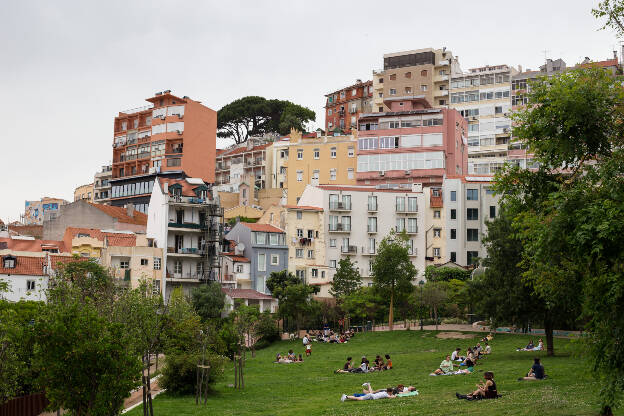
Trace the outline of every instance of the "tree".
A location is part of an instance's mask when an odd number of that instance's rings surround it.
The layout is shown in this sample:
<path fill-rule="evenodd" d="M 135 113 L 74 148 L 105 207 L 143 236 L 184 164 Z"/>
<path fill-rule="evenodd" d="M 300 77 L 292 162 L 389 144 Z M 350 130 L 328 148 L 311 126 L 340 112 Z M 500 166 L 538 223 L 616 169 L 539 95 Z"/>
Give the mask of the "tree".
<path fill-rule="evenodd" d="M 417 271 L 410 259 L 408 244 L 409 239 L 406 233 L 398 234 L 391 230 L 391 233 L 381 241 L 378 252 L 372 263 L 372 275 L 374 287 L 380 292 L 388 294 L 390 303 L 389 308 L 389 329 L 393 330 L 393 314 L 395 295 L 408 296 L 413 289 L 412 280 L 417 276 Z"/>
<path fill-rule="evenodd" d="M 358 269 L 354 263 L 347 257 L 340 260 L 331 285 L 330 294 L 336 298 L 341 299 L 345 296 L 347 296 L 359 289 L 363 283 Z"/>
<path fill-rule="evenodd" d="M 438 267 L 431 265 L 426 267 L 425 272 L 425 279 L 428 281 L 449 281 L 453 279 L 465 281 L 471 278 L 471 271 L 454 267 Z"/>
<path fill-rule="evenodd" d="M 376 317 L 383 312 L 385 313 L 385 309 L 383 306 L 383 300 L 380 294 L 375 291 L 373 287 L 362 287 L 357 290 L 344 297 L 342 307 L 346 313 L 355 318 L 374 321 Z"/>
<path fill-rule="evenodd" d="M 201 285 L 193 290 L 191 294 L 193 307 L 197 313 L 202 319 L 205 322 L 212 319 L 220 318 L 225 306 L 225 294 L 222 292 L 220 284 L 216 283 L 210 283 Z"/>
<path fill-rule="evenodd" d="M 279 303 L 279 312 L 282 317 L 292 317 L 295 321 L 297 334 L 299 334 L 301 323 L 306 313 L 310 311 L 313 306 L 314 301 L 310 298 L 312 294 L 316 293 L 316 288 L 302 283 L 287 285 L 281 292 L 281 297 Z"/>
<path fill-rule="evenodd" d="M 119 315 L 115 311 L 119 305 L 113 289 L 113 280 L 102 267 L 90 261 L 67 264 L 47 294 L 48 303 L 36 325 L 35 367 L 39 370 L 38 385 L 46 390 L 46 395 L 53 409 L 65 408 L 76 415 L 87 415 L 102 416 L 119 414 L 126 398 L 137 384 L 141 367 L 134 345 L 134 340 L 124 323 L 116 320 Z"/>
<path fill-rule="evenodd" d="M 0 379 L 0 404 L 17 395 L 20 390 L 19 377 L 21 370 L 21 364 L 18 354 L 18 344 L 20 340 L 14 336 L 19 332 L 18 325 L 15 318 L 15 312 L 11 310 L 0 311 L 0 372 L 3 376 Z"/>
<path fill-rule="evenodd" d="M 602 29 L 606 29 L 608 27 L 615 31 L 619 37 L 624 36 L 624 3 L 620 0 L 604 0 L 599 3 L 597 8 L 592 9 L 592 14 L 597 18 L 606 18 L 606 21 Z"/>
<path fill-rule="evenodd" d="M 423 304 L 429 307 L 433 312 L 433 316 L 436 328 L 438 331 L 438 309 L 443 303 L 447 298 L 447 294 L 441 284 L 437 282 L 428 282 L 423 286 L 422 298 Z"/>
<path fill-rule="evenodd" d="M 266 282 L 266 287 L 274 297 L 280 300 L 283 295 L 285 288 L 290 285 L 294 285 L 302 283 L 301 279 L 300 279 L 285 269 L 278 272 L 272 272 Z"/>
<path fill-rule="evenodd" d="M 303 131 L 307 122 L 314 121 L 316 116 L 313 110 L 286 101 L 274 99 L 270 100 L 256 96 L 248 96 L 236 100 L 222 107 L 218 112 L 218 137 L 234 139 L 236 145 L 245 142 L 249 136 L 260 135 L 271 133 L 288 134 L 291 128 Z"/>

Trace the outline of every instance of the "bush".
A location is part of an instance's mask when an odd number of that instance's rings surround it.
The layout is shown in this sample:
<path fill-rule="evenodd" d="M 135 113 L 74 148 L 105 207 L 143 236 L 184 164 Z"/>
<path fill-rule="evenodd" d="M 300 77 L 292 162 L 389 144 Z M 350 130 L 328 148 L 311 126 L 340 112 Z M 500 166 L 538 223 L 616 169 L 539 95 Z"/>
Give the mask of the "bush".
<path fill-rule="evenodd" d="M 443 318 L 441 322 L 443 323 L 441 324 L 465 324 L 469 323 L 465 320 L 460 318 Z"/>
<path fill-rule="evenodd" d="M 171 394 L 178 395 L 194 394 L 197 380 L 197 365 L 201 360 L 201 353 L 181 352 L 176 352 L 166 356 L 164 365 L 162 369 L 162 376 L 159 381 L 160 386 L 165 389 Z M 214 383 L 217 379 L 223 375 L 226 357 L 206 352 L 207 363 L 210 367 L 209 372 L 209 383 Z"/>
<path fill-rule="evenodd" d="M 256 333 L 257 337 L 266 342 L 271 343 L 280 339 L 279 330 L 278 326 L 272 315 L 268 313 L 262 313 L 259 317 L 257 324 Z"/>

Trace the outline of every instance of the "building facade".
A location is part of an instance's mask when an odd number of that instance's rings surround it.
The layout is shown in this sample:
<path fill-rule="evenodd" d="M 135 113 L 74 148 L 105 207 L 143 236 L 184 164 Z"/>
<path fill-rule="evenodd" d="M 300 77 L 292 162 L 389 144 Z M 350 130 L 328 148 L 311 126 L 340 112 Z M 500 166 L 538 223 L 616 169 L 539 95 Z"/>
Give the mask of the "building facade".
<path fill-rule="evenodd" d="M 259 292 L 267 294 L 266 281 L 272 272 L 277 272 L 288 269 L 288 247 L 286 244 L 284 231 L 271 225 L 265 224 L 248 223 L 238 222 L 225 237 L 235 242 L 237 247 L 241 250 L 244 257 L 250 260 L 250 268 L 251 288 Z"/>
<path fill-rule="evenodd" d="M 21 221 L 23 225 L 42 225 L 44 221 L 44 218 L 54 218 L 59 211 L 61 206 L 69 203 L 66 200 L 57 198 L 44 197 L 39 200 L 29 201 L 25 201 L 25 211 L 23 215 L 21 215 Z"/>
<path fill-rule="evenodd" d="M 449 103 L 449 92 L 450 80 L 452 73 L 461 72 L 457 58 L 453 57 L 453 53 L 445 48 L 439 49 L 427 48 L 416 50 L 385 54 L 383 70 L 373 70 L 373 104 L 372 112 L 386 112 L 391 110 L 387 98 L 406 96 L 423 96 L 434 107 L 447 107 Z"/>
<path fill-rule="evenodd" d="M 150 103 L 145 107 L 120 112 L 114 121 L 112 176 L 110 180 L 111 186 L 111 205 L 124 206 L 132 202 L 140 212 L 147 212 L 151 190 L 156 175 L 167 173 L 174 174 L 178 178 L 183 178 L 182 171 L 188 176 L 200 178 L 207 183 L 213 183 L 215 179 L 216 127 L 217 120 L 215 111 L 186 96 L 181 98 L 173 95 L 169 90 L 155 94 L 146 100 Z"/>
<path fill-rule="evenodd" d="M 266 142 L 265 138 L 249 138 L 245 143 L 225 149 L 220 149 L 217 155 L 216 162 L 216 191 L 238 192 L 238 186 L 244 182 L 258 190 L 263 189 L 267 186 L 267 168 L 266 164 L 267 154 L 267 148 L 272 144 Z"/>
<path fill-rule="evenodd" d="M 84 200 L 88 202 L 94 202 L 94 183 L 89 183 L 91 184 L 87 184 L 79 186 L 74 190 L 74 202 L 80 200 Z"/>
<path fill-rule="evenodd" d="M 111 185 L 110 181 L 112 177 L 112 165 L 106 165 L 102 166 L 101 170 L 94 175 L 94 197 L 93 202 L 104 204 L 109 204 L 111 195 Z"/>
<path fill-rule="evenodd" d="M 410 97 L 404 96 L 386 100 L 390 111 L 377 113 L 361 114 L 359 122 L 357 158 L 357 184 L 364 185 L 390 184 L 394 185 L 420 183 L 424 186 L 441 184 L 444 175 L 461 175 L 467 171 L 467 152 L 465 138 L 467 127 L 466 120 L 455 109 L 431 108 L 425 97 Z"/>
<path fill-rule="evenodd" d="M 353 135 L 345 136 L 338 136 L 304 137 L 296 132 L 291 132 L 287 165 L 288 178 L 287 185 L 288 190 L 287 203 L 291 205 L 296 205 L 307 185 L 331 184 L 356 185 L 356 176 L 357 160 L 356 155 L 357 137 Z"/>
<path fill-rule="evenodd" d="M 218 197 L 214 198 L 212 188 L 199 178 L 188 178 L 181 180 L 158 178 L 153 187 L 148 217 L 147 237 L 153 240 L 155 246 L 163 249 L 163 259 L 160 271 L 161 279 L 161 291 L 167 301 L 174 287 L 181 286 L 185 293 L 190 294 L 191 290 L 202 283 L 219 280 L 221 263 L 220 259 L 223 231 L 223 211 L 219 203 Z"/>
<path fill-rule="evenodd" d="M 266 184 L 268 188 L 287 189 L 287 165 L 289 153 L 289 147 L 290 137 L 285 137 L 271 143 L 266 149 L 266 158 L 267 180 Z"/>
<path fill-rule="evenodd" d="M 325 130 L 327 135 L 340 135 L 349 134 L 352 128 L 356 128 L 358 119 L 360 113 L 372 113 L 373 81 L 369 81 L 363 82 L 358 79 L 355 84 L 349 86 L 325 95 L 326 99 L 325 110 Z"/>

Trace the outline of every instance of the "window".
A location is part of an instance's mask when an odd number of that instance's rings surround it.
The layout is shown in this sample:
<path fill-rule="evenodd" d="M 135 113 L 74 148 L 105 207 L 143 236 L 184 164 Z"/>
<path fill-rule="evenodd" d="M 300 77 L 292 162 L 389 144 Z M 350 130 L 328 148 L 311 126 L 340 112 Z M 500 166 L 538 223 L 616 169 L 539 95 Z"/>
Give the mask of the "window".
<path fill-rule="evenodd" d="M 401 232 L 405 230 L 405 218 L 397 218 L 396 221 L 396 232 Z"/>
<path fill-rule="evenodd" d="M 396 80 L 396 74 L 390 74 L 390 80 Z"/>
<path fill-rule="evenodd" d="M 441 218 L 441 214 L 440 210 L 434 210 L 433 214 L 433 218 L 436 219 L 437 219 Z"/>
<path fill-rule="evenodd" d="M 330 239 L 329 242 L 330 247 L 336 247 L 336 239 Z"/>
<path fill-rule="evenodd" d="M 35 280 L 27 280 L 27 290 L 30 291 L 35 290 Z"/>
<path fill-rule="evenodd" d="M 270 245 L 279 245 L 279 234 L 277 233 L 269 233 L 269 239 Z"/>
<path fill-rule="evenodd" d="M 344 90 L 340 92 L 340 98 L 343 99 L 346 97 L 346 93 Z"/>
<path fill-rule="evenodd" d="M 375 217 L 368 217 L 368 221 L 367 230 L 369 232 L 377 232 L 377 218 Z"/>
<path fill-rule="evenodd" d="M 427 85 L 423 84 L 422 86 L 421 84 L 421 91 L 427 91 Z"/>
<path fill-rule="evenodd" d="M 331 116 L 333 114 L 332 109 L 328 109 L 328 115 Z"/>
<path fill-rule="evenodd" d="M 297 160 L 302 160 L 303 158 L 303 149 L 297 149 Z"/>
<path fill-rule="evenodd" d="M 262 253 L 258 253 L 258 271 L 266 271 L 266 254 Z"/>
<path fill-rule="evenodd" d="M 303 238 L 303 229 L 299 229 L 298 227 L 297 232 L 297 237 L 299 238 Z"/>
<path fill-rule="evenodd" d="M 404 74 L 405 78 L 406 78 L 410 79 L 411 77 L 411 72 L 409 71 Z"/>
<path fill-rule="evenodd" d="M 348 149 L 348 157 L 354 157 L 354 148 L 353 146 L 349 146 Z"/>
<path fill-rule="evenodd" d="M 495 106 L 495 114 L 500 114 L 504 111 L 502 111 L 502 106 Z"/>
<path fill-rule="evenodd" d="M 392 88 L 389 90 L 389 94 L 392 95 L 396 95 L 396 89 Z"/>
<path fill-rule="evenodd" d="M 154 257 L 153 260 L 153 269 L 156 270 L 160 270 L 161 268 L 161 258 L 157 257 Z"/>
<path fill-rule="evenodd" d="M 298 270 L 300 269 L 296 270 L 296 277 L 301 280 L 303 281 L 305 278 L 305 270 Z"/>
<path fill-rule="evenodd" d="M 311 269 L 311 277 L 315 278 L 318 277 L 318 269 Z"/>
<path fill-rule="evenodd" d="M 279 265 L 279 255 L 275 254 L 272 254 L 271 257 L 271 265 Z"/>
<path fill-rule="evenodd" d="M 122 261 L 124 260 L 120 261 L 120 269 L 129 269 L 129 261 Z"/>
<path fill-rule="evenodd" d="M 424 77 L 428 76 L 427 75 L 427 70 L 422 70 L 421 72 L 421 76 Z"/>
<path fill-rule="evenodd" d="M 301 170 L 299 170 L 296 172 L 297 176 L 297 181 L 300 182 L 303 180 L 303 171 Z"/>
<path fill-rule="evenodd" d="M 181 166 L 181 159 L 179 158 L 173 158 L 171 159 L 167 159 L 167 167 L 174 167 Z"/>
<path fill-rule="evenodd" d="M 314 181 L 313 184 L 318 184 L 319 177 L 320 171 L 318 170 L 313 170 L 312 179 Z"/>
<path fill-rule="evenodd" d="M 345 231 L 350 231 L 351 229 L 351 217 L 349 216 L 342 216 L 342 229 Z"/>
<path fill-rule="evenodd" d="M 456 252 L 450 252 L 450 261 L 452 262 L 456 262 Z"/>
<path fill-rule="evenodd" d="M 299 220 L 303 219 L 302 218 L 302 211 L 297 211 L 296 214 L 296 218 Z"/>
<path fill-rule="evenodd" d="M 467 251 L 467 264 L 470 265 L 475 264 L 477 263 L 478 255 L 479 255 L 478 251 Z"/>
<path fill-rule="evenodd" d="M 467 189 L 467 200 L 478 200 L 478 190 L 476 189 Z"/>
<path fill-rule="evenodd" d="M 478 229 L 469 229 L 471 228 L 467 229 L 467 241 L 478 241 Z"/>
<path fill-rule="evenodd" d="M 141 258 L 140 261 L 140 265 L 143 266 L 147 266 L 148 264 L 148 259 Z"/>
<path fill-rule="evenodd" d="M 308 231 L 307 229 L 307 238 L 310 239 L 314 238 L 314 234 L 315 234 L 314 230 L 309 229 Z"/>
<path fill-rule="evenodd" d="M 490 206 L 489 209 L 490 212 L 489 213 L 490 218 L 495 218 L 496 214 L 496 206 Z"/>
<path fill-rule="evenodd" d="M 243 265 L 241 264 L 237 264 L 235 269 L 236 271 L 236 273 L 243 273 L 244 269 Z"/>
<path fill-rule="evenodd" d="M 336 268 L 336 264 L 338 262 L 335 260 L 330 260 L 329 263 L 329 267 L 332 268 Z"/>
<path fill-rule="evenodd" d="M 336 179 L 336 169 L 330 169 L 330 180 L 335 181 Z"/>
<path fill-rule="evenodd" d="M 16 266 L 16 258 L 14 257 L 8 257 L 8 256 L 3 259 L 3 267 L 6 268 L 15 268 Z"/>
<path fill-rule="evenodd" d="M 456 219 L 456 209 L 451 209 L 450 212 L 450 219 Z"/>
<path fill-rule="evenodd" d="M 336 147 L 332 147 L 330 150 L 330 154 L 331 158 L 336 158 L 337 154 Z"/>
<path fill-rule="evenodd" d="M 174 273 L 177 274 L 181 274 L 182 272 L 182 265 L 181 261 L 177 260 L 174 265 Z"/>
<path fill-rule="evenodd" d="M 399 212 L 404 212 L 405 210 L 405 197 L 396 197 L 396 211 Z"/>
<path fill-rule="evenodd" d="M 478 220 L 478 209 L 476 208 L 467 208 L 467 220 Z"/>
<path fill-rule="evenodd" d="M 407 232 L 410 233 L 417 233 L 418 230 L 417 225 L 417 219 L 415 218 L 408 218 L 407 223 Z"/>
<path fill-rule="evenodd" d="M 355 88 L 353 88 L 351 94 L 352 96 L 356 96 L 357 94 L 357 89 Z"/>
<path fill-rule="evenodd" d="M 307 258 L 310 259 L 314 259 L 314 250 L 308 250 L 307 253 Z"/>
<path fill-rule="evenodd" d="M 266 243 L 266 233 L 258 232 L 256 232 L 254 233 L 255 237 L 255 244 L 261 245 L 265 245 Z"/>
<path fill-rule="evenodd" d="M 457 196 L 457 192 L 455 191 L 451 191 L 450 194 L 450 201 L 456 201 Z"/>
<path fill-rule="evenodd" d="M 353 168 L 349 168 L 347 169 L 348 175 L 348 179 L 354 179 L 354 170 Z"/>
<path fill-rule="evenodd" d="M 440 248 L 433 248 L 433 256 L 436 257 L 440 257 Z"/>
<path fill-rule="evenodd" d="M 452 228 L 454 229 L 450 229 L 450 239 L 456 239 L 456 229 Z"/>
<path fill-rule="evenodd" d="M 417 202 L 417 198 L 415 197 L 409 197 L 407 198 L 408 202 L 408 212 L 417 212 L 418 210 Z"/>
<path fill-rule="evenodd" d="M 296 249 L 296 258 L 303 258 L 303 256 L 304 250 L 302 249 Z"/>
<path fill-rule="evenodd" d="M 376 243 L 374 238 L 369 238 L 368 241 L 368 253 L 371 254 L 375 254 L 376 247 Z"/>
<path fill-rule="evenodd" d="M 442 237 L 441 236 L 441 229 L 439 228 L 434 228 L 433 232 L 433 236 L 436 238 Z"/>
<path fill-rule="evenodd" d="M 314 151 L 314 159 L 319 159 L 320 157 L 320 150 L 319 148 L 315 148 Z"/>

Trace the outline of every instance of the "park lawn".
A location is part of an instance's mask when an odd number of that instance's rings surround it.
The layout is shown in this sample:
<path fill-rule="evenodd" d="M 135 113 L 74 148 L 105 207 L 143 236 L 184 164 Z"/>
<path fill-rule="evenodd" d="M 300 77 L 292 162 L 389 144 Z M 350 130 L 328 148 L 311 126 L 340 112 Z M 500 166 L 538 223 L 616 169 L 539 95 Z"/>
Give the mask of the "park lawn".
<path fill-rule="evenodd" d="M 577 341 L 562 339 L 555 340 L 556 357 L 546 357 L 545 352 L 515 352 L 516 348 L 527 344 L 528 337 L 516 335 L 497 335 L 491 343 L 493 353 L 477 365 L 474 374 L 432 377 L 428 374 L 437 367 L 444 356 L 459 346 L 464 351 L 469 346 L 475 345 L 483 334 L 475 334 L 472 339 L 436 339 L 436 331 L 413 331 L 373 332 L 357 335 L 348 344 L 325 344 L 313 343 L 311 356 L 302 363 L 273 364 L 277 352 L 284 354 L 291 348 L 297 353 L 305 352 L 300 341 L 282 341 L 256 353 L 255 359 L 248 356 L 245 369 L 245 390 L 239 391 L 227 386 L 233 384 L 233 367 L 228 364 L 224 377 L 215 384 L 213 392 L 206 405 L 195 405 L 194 397 L 173 397 L 164 392 L 154 400 L 154 413 L 159 416 L 170 415 L 434 415 L 595 415 L 600 407 L 597 398 L 598 384 L 591 377 L 579 355 Z M 370 382 L 375 389 L 401 384 L 414 386 L 420 391 L 420 396 L 373 401 L 340 402 L 340 394 L 361 392 L 363 382 Z M 380 373 L 358 374 L 334 374 L 335 369 L 342 367 L 347 356 L 352 356 L 356 366 L 364 354 L 373 362 L 376 354 L 391 354 L 394 369 Z M 455 399 L 455 392 L 466 393 L 474 389 L 475 384 L 482 379 L 482 372 L 493 370 L 501 399 L 469 402 Z M 530 367 L 534 356 L 541 356 L 549 379 L 540 382 L 517 381 Z M 128 413 L 132 416 L 143 415 L 140 407 Z M 624 415 L 620 409 L 615 415 Z"/>

